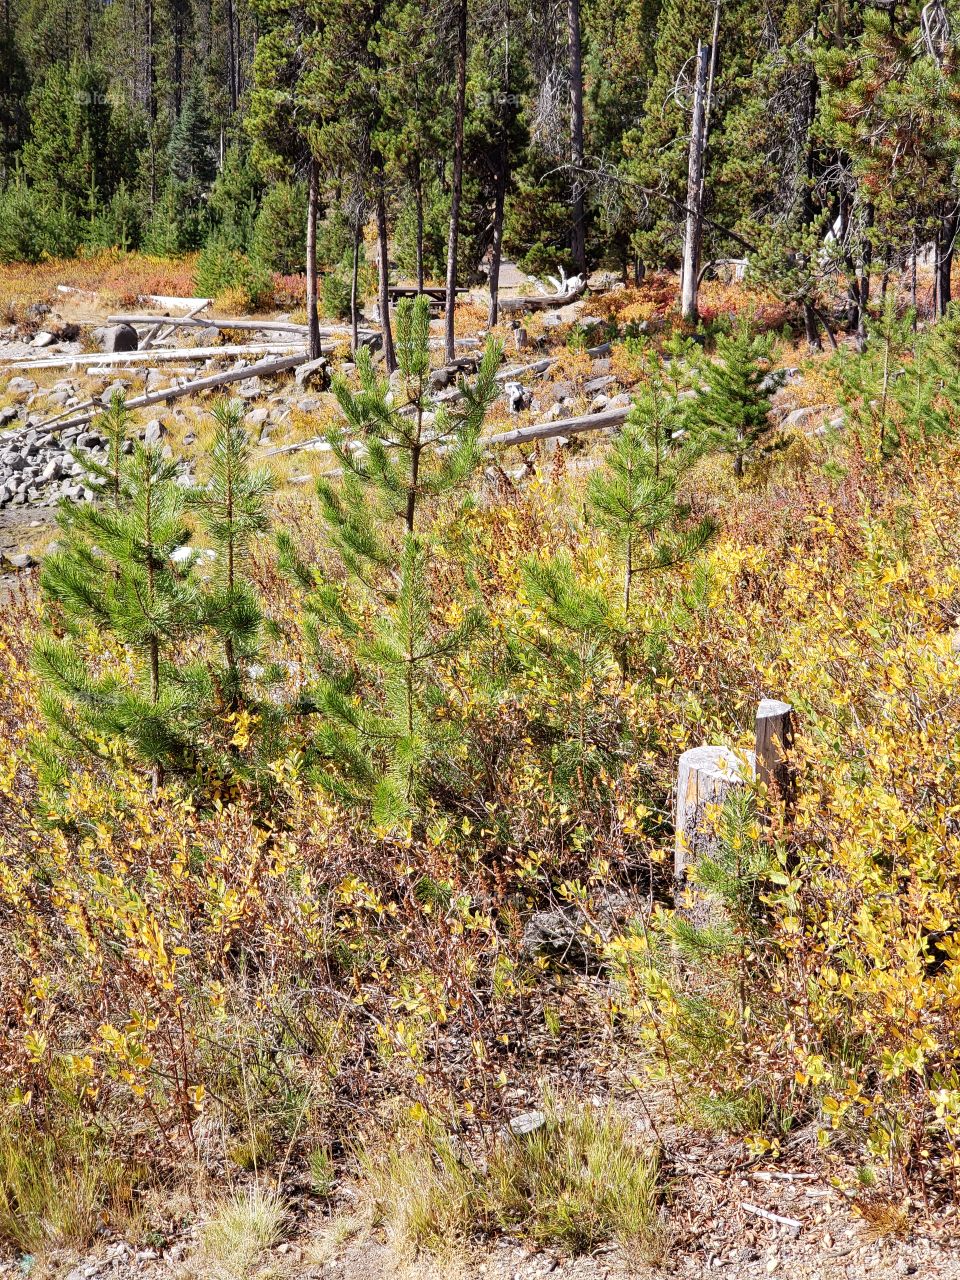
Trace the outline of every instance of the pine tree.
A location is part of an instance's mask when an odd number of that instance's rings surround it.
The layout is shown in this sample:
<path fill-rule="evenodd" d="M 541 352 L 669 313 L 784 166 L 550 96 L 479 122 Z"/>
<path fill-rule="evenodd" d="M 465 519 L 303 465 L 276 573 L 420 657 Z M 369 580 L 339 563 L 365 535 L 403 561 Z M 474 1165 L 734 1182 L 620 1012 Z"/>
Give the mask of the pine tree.
<path fill-rule="evenodd" d="M 745 467 L 767 448 L 773 432 L 770 416 L 772 395 L 783 378 L 771 369 L 773 345 L 769 335 L 751 335 L 748 321 L 742 321 L 732 336 L 721 335 L 717 340 L 716 360 L 704 362 L 703 370 L 704 386 L 691 405 L 689 422 L 699 444 L 727 454 L 733 459 L 734 475 L 739 479 L 744 475 Z"/>
<path fill-rule="evenodd" d="M 212 408 L 216 429 L 209 454 L 210 479 L 206 485 L 192 489 L 187 496 L 188 504 L 197 514 L 214 552 L 212 579 L 203 596 L 202 613 L 205 623 L 217 637 L 223 649 L 223 667 L 213 674 L 219 701 L 233 712 L 246 702 L 244 667 L 262 658 L 263 613 L 247 572 L 252 540 L 267 529 L 269 522 L 266 500 L 275 487 L 273 476 L 265 469 L 251 469 L 251 440 L 243 425 L 244 408 L 240 402 L 220 400 Z"/>
<path fill-rule="evenodd" d="M 391 381 L 379 377 L 366 350 L 358 357 L 359 390 L 339 377 L 333 386 L 348 429 L 331 435 L 331 443 L 343 473 L 339 482 L 322 479 L 317 488 L 330 540 L 347 577 L 337 585 L 299 563 L 289 538 L 281 542 L 284 558 L 308 593 L 305 606 L 321 672 L 313 702 L 323 719 L 316 743 L 321 784 L 351 804 L 370 804 L 375 821 L 385 830 L 407 827 L 430 801 L 430 779 L 443 775 L 444 761 L 458 740 L 445 711 L 444 671 L 479 624 L 479 612 L 468 607 L 453 622 L 441 606 L 437 567 L 437 536 L 424 519 L 425 503 L 453 502 L 476 468 L 480 455 L 479 437 L 484 418 L 496 394 L 495 373 L 501 353 L 495 343 L 489 343 L 473 385 L 461 379 L 459 404 L 436 406 L 429 394 L 429 304 L 422 298 L 399 305 L 396 316 L 398 372 Z"/>
<path fill-rule="evenodd" d="M 207 98 L 203 85 L 197 77 L 191 83 L 182 108 L 172 131 L 168 148 L 170 173 L 178 182 L 206 188 L 213 182 L 216 172 L 213 142 Z"/>
<path fill-rule="evenodd" d="M 48 628 L 35 649 L 34 664 L 45 685 L 42 704 L 54 747 L 109 757 L 115 743 L 149 769 L 155 794 L 168 771 L 189 769 L 192 753 L 189 733 L 184 731 L 185 698 L 177 679 L 176 661 L 181 643 L 199 628 L 198 594 L 189 563 L 181 568 L 172 555 L 188 541 L 183 490 L 175 481 L 177 464 L 165 461 L 157 449 L 137 443 L 114 474 L 113 467 L 123 446 L 125 424 L 121 405 L 112 406 L 110 462 L 91 478 L 99 484 L 116 473 L 113 500 L 103 504 L 66 502 L 59 517 L 63 546 L 46 560 L 40 577 L 48 614 Z M 104 650 L 119 650 L 119 663 L 104 662 Z"/>
<path fill-rule="evenodd" d="M 657 357 L 651 354 L 646 361 L 646 377 L 624 426 L 607 455 L 603 469 L 591 477 L 586 504 L 591 520 L 610 537 L 623 556 L 624 588 L 624 613 L 629 616 L 633 575 L 667 567 L 689 559 L 700 550 L 714 531 L 709 519 L 690 524 L 689 506 L 681 497 L 678 489 L 695 456 L 686 439 L 684 403 L 670 393 L 662 378 Z"/>

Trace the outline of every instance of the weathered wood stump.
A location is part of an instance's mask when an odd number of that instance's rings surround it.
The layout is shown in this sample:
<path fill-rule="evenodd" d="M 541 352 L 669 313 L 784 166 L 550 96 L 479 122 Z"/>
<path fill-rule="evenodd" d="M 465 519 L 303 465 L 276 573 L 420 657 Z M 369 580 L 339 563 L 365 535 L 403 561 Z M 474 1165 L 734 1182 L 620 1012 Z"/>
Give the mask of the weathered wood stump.
<path fill-rule="evenodd" d="M 704 856 L 708 856 L 717 848 L 716 813 L 731 792 L 749 786 L 754 776 L 754 760 L 752 751 L 745 753 L 745 759 L 726 746 L 703 746 L 685 751 L 679 760 L 675 818 L 675 851 L 674 870 L 678 888 L 685 884 L 687 868 Z"/>
<path fill-rule="evenodd" d="M 731 793 L 752 786 L 755 781 L 763 782 L 774 797 L 783 800 L 789 809 L 795 801 L 796 779 L 790 753 L 794 742 L 793 708 L 790 704 L 774 699 L 762 699 L 757 710 L 754 751 L 738 753 L 726 746 L 708 745 L 688 750 L 680 757 L 676 790 L 674 871 L 678 900 L 686 885 L 688 868 L 716 851 L 718 843 L 717 816 Z M 697 924 L 708 923 L 712 917 L 711 907 L 704 897 L 690 892 L 683 912 Z"/>

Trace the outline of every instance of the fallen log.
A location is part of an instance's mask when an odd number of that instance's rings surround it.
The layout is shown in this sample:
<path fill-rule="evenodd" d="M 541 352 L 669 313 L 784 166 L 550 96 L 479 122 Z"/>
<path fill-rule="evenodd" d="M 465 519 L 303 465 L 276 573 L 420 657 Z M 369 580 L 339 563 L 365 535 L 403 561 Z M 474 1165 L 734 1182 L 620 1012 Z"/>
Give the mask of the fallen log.
<path fill-rule="evenodd" d="M 622 407 L 594 414 L 537 424 L 507 432 L 481 437 L 478 443 L 483 447 L 508 446 L 614 427 L 622 424 L 630 411 L 630 407 Z M 268 457 L 297 452 L 326 452 L 331 449 L 326 436 L 317 436 L 290 445 L 274 447 L 266 452 L 264 456 Z"/>
<path fill-rule="evenodd" d="M 146 350 L 152 347 L 154 343 L 164 341 L 174 333 L 176 325 L 166 321 L 152 325 L 142 339 L 138 341 L 139 349 Z M 210 304 L 206 299 L 188 311 L 187 318 L 192 320 Z"/>
<path fill-rule="evenodd" d="M 130 352 L 59 355 L 45 359 L 26 361 L 21 358 L 10 357 L 0 360 L 0 368 L 15 367 L 19 370 L 29 370 L 67 368 L 73 366 L 140 364 L 161 361 L 193 361 L 211 358 L 249 355 L 260 356 L 300 351 L 300 344 L 290 343 L 269 344 L 243 345 L 171 349 L 164 348 Z"/>
<path fill-rule="evenodd" d="M 526 311 L 551 310 L 557 309 L 576 301 L 582 296 L 587 285 L 583 282 L 563 293 L 552 295 L 528 295 L 511 298 L 500 298 L 499 307 L 503 314 L 514 314 Z"/>
<path fill-rule="evenodd" d="M 261 376 L 269 376 L 292 369 L 309 359 L 306 350 L 295 354 L 283 356 L 277 359 L 261 361 L 240 369 L 233 369 L 180 385 L 144 394 L 125 401 L 128 409 L 137 409 L 212 389 L 233 382 Z M 51 431 L 61 431 L 71 427 L 86 425 L 100 412 L 91 410 L 53 426 Z"/>
<path fill-rule="evenodd" d="M 481 438 L 479 443 L 485 446 L 507 446 L 528 443 L 539 440 L 616 427 L 623 423 L 631 409 L 627 406 L 593 414 L 541 423 Z"/>
<path fill-rule="evenodd" d="M 184 298 L 172 296 L 156 295 L 141 295 L 137 300 L 170 309 L 180 307 L 188 311 L 211 303 L 214 299 L 197 297 L 191 298 Z"/>
<path fill-rule="evenodd" d="M 307 334 L 307 326 L 289 321 L 200 317 L 190 314 L 180 317 L 167 315 L 132 314 L 128 315 L 117 315 L 108 317 L 109 323 L 122 323 L 132 325 L 146 325 L 169 326 L 173 328 L 193 327 L 245 331 L 271 331 L 300 334 Z"/>

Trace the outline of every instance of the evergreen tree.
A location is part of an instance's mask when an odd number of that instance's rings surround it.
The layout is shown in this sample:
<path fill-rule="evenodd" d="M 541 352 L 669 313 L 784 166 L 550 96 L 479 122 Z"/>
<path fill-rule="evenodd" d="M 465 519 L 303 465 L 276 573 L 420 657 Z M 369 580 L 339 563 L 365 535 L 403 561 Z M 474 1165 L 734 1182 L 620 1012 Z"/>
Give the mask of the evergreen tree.
<path fill-rule="evenodd" d="M 752 335 L 748 321 L 743 320 L 732 336 L 721 335 L 717 340 L 716 360 L 705 362 L 702 370 L 704 386 L 691 405 L 689 423 L 700 445 L 727 453 L 733 460 L 734 475 L 739 479 L 744 475 L 745 466 L 767 448 L 774 429 L 770 417 L 772 394 L 780 383 L 782 377 L 771 369 L 773 344 L 769 335 Z"/>
<path fill-rule="evenodd" d="M 437 570 L 437 539 L 424 518 L 424 502 L 452 501 L 473 474 L 480 457 L 479 437 L 485 415 L 496 394 L 495 372 L 501 351 L 490 342 L 473 385 L 461 380 L 459 404 L 435 406 L 429 394 L 429 306 L 423 298 L 397 307 L 397 373 L 391 382 L 378 376 L 366 350 L 358 356 L 359 389 L 338 378 L 334 386 L 347 429 L 330 438 L 343 472 L 340 481 L 320 480 L 318 490 L 331 543 L 347 577 L 336 585 L 300 563 L 288 538 L 281 544 L 285 559 L 308 592 L 306 608 L 322 674 L 313 701 L 323 719 L 316 745 L 321 761 L 317 774 L 322 784 L 352 804 L 370 804 L 375 821 L 386 830 L 408 826 L 429 802 L 432 781 L 443 777 L 444 761 L 456 744 L 456 735 L 445 715 L 444 670 L 479 623 L 477 610 L 467 609 L 452 623 L 442 607 Z"/>
<path fill-rule="evenodd" d="M 629 616 L 633 575 L 686 561 L 700 550 L 713 532 L 713 524 L 708 518 L 691 525 L 689 507 L 678 491 L 695 455 L 686 439 L 684 403 L 671 395 L 661 375 L 655 353 L 647 358 L 646 378 L 624 425 L 606 457 L 604 467 L 590 478 L 587 505 L 591 520 L 609 536 L 622 555 L 624 576 L 624 613 Z"/>
<path fill-rule="evenodd" d="M 184 724 L 186 702 L 175 665 L 184 639 L 195 633 L 199 624 L 197 590 L 189 564 L 182 568 L 172 556 L 189 539 L 182 488 L 175 482 L 176 465 L 163 459 L 158 449 L 135 443 L 132 454 L 117 463 L 125 444 L 127 421 L 123 404 L 115 402 L 105 425 L 110 441 L 107 466 L 93 470 L 92 482 L 113 487 L 113 498 L 105 504 L 66 502 L 60 512 L 61 548 L 44 562 L 41 583 L 48 610 L 48 629 L 36 647 L 33 664 L 45 683 L 42 707 L 56 747 L 109 757 L 116 743 L 150 771 L 155 794 L 168 772 L 192 768 L 192 745 Z M 122 659 L 118 662 L 104 661 L 104 649 Z"/>
<path fill-rule="evenodd" d="M 258 598 L 246 574 L 253 539 L 269 527 L 266 500 L 275 486 L 270 471 L 251 468 L 251 442 L 243 423 L 244 408 L 240 402 L 219 400 L 212 409 L 216 428 L 209 454 L 210 477 L 206 485 L 191 490 L 186 500 L 197 514 L 214 552 L 212 580 L 203 595 L 202 612 L 206 626 L 217 636 L 223 650 L 223 669 L 212 674 L 210 693 L 234 712 L 246 701 L 244 669 L 262 658 L 263 615 Z"/>
<path fill-rule="evenodd" d="M 198 78 L 193 78 L 170 137 L 168 152 L 170 174 L 177 182 L 205 190 L 212 184 L 216 173 L 215 155 L 206 93 Z"/>

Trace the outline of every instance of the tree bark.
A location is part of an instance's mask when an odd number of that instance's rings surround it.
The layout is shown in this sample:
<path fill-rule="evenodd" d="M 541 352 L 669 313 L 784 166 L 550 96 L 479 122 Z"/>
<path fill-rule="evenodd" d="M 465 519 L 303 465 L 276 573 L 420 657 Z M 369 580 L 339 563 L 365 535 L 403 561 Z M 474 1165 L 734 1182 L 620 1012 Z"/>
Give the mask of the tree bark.
<path fill-rule="evenodd" d="M 390 314 L 389 281 L 389 257 L 387 227 L 386 200 L 383 175 L 381 170 L 378 184 L 376 202 L 376 213 L 378 241 L 379 310 L 382 330 L 384 358 L 388 372 L 393 372 L 396 367 L 396 359 L 393 341 Z"/>
<path fill-rule="evenodd" d="M 308 344 L 309 358 L 314 361 L 321 356 L 318 309 L 318 280 L 316 243 L 319 190 L 319 165 L 316 159 L 311 157 L 309 167 L 308 200 L 306 238 L 306 273 Z"/>
<path fill-rule="evenodd" d="M 570 71 L 570 143 L 571 165 L 571 253 L 574 272 L 578 274 L 586 274 L 585 217 L 583 183 L 584 145 L 584 120 L 580 0 L 568 0 L 567 6 Z"/>
<path fill-rule="evenodd" d="M 952 300 L 952 270 L 958 219 L 955 213 L 942 220 L 937 232 L 934 283 L 934 309 L 937 319 L 944 315 Z"/>
<path fill-rule="evenodd" d="M 489 281 L 490 295 L 490 306 L 488 320 L 488 327 L 492 328 L 498 323 L 499 307 L 499 279 L 502 256 L 502 247 L 505 201 L 509 165 L 507 133 L 507 126 L 504 122 L 499 162 L 496 178 L 495 200 Z"/>
<path fill-rule="evenodd" d="M 416 274 L 418 291 L 423 292 L 425 280 L 424 265 L 424 224 L 423 191 L 421 166 L 419 156 L 415 162 L 414 187 L 416 222 Z"/>
<path fill-rule="evenodd" d="M 354 225 L 352 256 L 350 310 L 351 316 L 351 352 L 355 357 L 359 344 L 358 278 L 359 270 L 359 256 L 363 225 L 361 216 L 358 212 Z"/>
<path fill-rule="evenodd" d="M 445 353 L 448 364 L 455 360 L 455 311 L 459 226 L 462 194 L 467 44 L 467 0 L 458 0 L 456 44 L 456 87 L 452 187 L 447 259 L 445 331 Z"/>
<path fill-rule="evenodd" d="M 687 203 L 681 279 L 681 316 L 688 323 L 695 324 L 698 320 L 698 292 L 702 230 L 702 179 L 706 141 L 706 113 L 707 83 L 710 59 L 710 47 L 700 44 L 697 51 L 696 73 L 688 166 Z"/>

